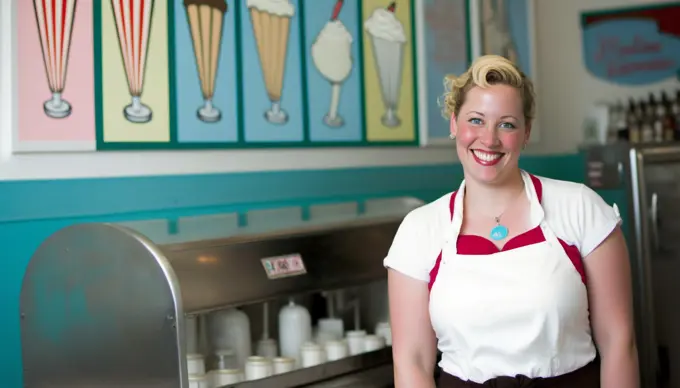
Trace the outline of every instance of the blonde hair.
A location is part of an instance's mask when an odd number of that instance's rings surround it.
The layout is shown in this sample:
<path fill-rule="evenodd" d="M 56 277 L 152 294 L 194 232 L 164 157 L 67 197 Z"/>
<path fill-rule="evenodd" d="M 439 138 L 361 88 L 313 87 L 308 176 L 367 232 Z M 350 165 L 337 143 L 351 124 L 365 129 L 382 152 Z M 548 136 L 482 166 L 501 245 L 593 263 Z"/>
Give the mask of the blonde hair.
<path fill-rule="evenodd" d="M 513 62 L 501 56 L 495 55 L 484 55 L 475 60 L 467 71 L 458 77 L 454 75 L 447 75 L 444 80 L 445 92 L 438 101 L 444 118 L 450 119 L 453 113 L 457 118 L 469 90 L 476 86 L 483 88 L 498 84 L 505 84 L 519 89 L 523 102 L 523 113 L 528 124 L 532 121 L 535 115 L 535 97 L 533 83 Z"/>

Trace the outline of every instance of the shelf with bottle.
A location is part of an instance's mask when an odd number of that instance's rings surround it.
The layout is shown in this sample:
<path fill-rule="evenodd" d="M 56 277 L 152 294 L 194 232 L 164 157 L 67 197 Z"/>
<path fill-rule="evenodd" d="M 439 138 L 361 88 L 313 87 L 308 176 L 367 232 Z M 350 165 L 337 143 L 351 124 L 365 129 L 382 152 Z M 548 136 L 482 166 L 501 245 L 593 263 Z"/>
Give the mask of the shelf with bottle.
<path fill-rule="evenodd" d="M 607 142 L 627 142 L 633 144 L 644 144 L 680 141 L 680 88 L 675 94 L 673 100 L 665 90 L 658 93 L 650 92 L 647 98 L 636 99 L 631 96 L 626 103 L 620 100 L 608 109 L 609 116 L 607 122 Z"/>

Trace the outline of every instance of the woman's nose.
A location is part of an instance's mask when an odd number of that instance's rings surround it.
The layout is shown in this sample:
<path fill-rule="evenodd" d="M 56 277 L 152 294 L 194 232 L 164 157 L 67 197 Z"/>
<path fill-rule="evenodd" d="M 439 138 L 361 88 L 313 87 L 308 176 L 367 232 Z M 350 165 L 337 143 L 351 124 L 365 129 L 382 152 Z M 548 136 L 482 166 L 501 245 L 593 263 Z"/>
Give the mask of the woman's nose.
<path fill-rule="evenodd" d="M 492 126 L 488 126 L 483 128 L 480 136 L 480 140 L 484 146 L 489 147 L 493 147 L 498 145 L 499 141 L 498 134 L 496 128 Z"/>

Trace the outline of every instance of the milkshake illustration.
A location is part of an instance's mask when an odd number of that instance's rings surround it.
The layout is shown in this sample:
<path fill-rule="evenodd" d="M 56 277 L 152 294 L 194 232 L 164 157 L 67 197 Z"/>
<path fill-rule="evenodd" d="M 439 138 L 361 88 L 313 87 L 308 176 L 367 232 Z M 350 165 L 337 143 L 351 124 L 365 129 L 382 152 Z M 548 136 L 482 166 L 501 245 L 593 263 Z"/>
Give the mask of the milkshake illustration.
<path fill-rule="evenodd" d="M 128 84 L 129 92 L 132 98 L 131 103 L 125 107 L 123 112 L 126 119 L 134 123 L 145 123 L 150 121 L 152 117 L 151 108 L 141 102 L 141 98 L 143 91 L 149 41 L 149 36 L 151 28 L 151 18 L 155 0 L 129 0 L 125 1 L 111 0 L 111 5 L 113 10 L 120 50 Z"/>
<path fill-rule="evenodd" d="M 70 51 L 73 25 L 77 0 L 56 0 L 48 2 L 40 0 L 33 0 L 34 10 L 41 46 L 43 61 L 49 88 L 53 98 L 44 102 L 43 106 L 45 114 L 52 118 L 65 118 L 71 114 L 72 108 L 69 102 L 62 98 L 62 94 L 66 85 L 67 68 Z"/>
<path fill-rule="evenodd" d="M 392 2 L 388 8 L 379 8 L 374 11 L 371 16 L 364 24 L 366 30 L 370 39 L 377 73 L 379 78 L 383 102 L 386 110 L 381 120 L 383 125 L 387 127 L 397 127 L 402 123 L 397 114 L 397 110 L 402 83 L 403 61 L 406 38 L 404 28 L 400 21 L 395 17 L 396 2 Z"/>
<path fill-rule="evenodd" d="M 225 0 L 184 0 L 184 3 L 189 24 L 196 62 L 204 103 L 197 111 L 197 115 L 200 120 L 210 123 L 218 122 L 222 116 L 220 109 L 213 105 L 212 99 L 214 95 L 221 44 L 224 16 L 227 11 L 227 4 Z"/>
<path fill-rule="evenodd" d="M 317 69 L 321 74 L 331 85 L 331 100 L 328 113 L 324 116 L 324 123 L 330 127 L 341 127 L 345 122 L 338 112 L 342 85 L 352 71 L 353 61 L 351 54 L 351 47 L 353 40 L 352 36 L 342 22 L 337 19 L 342 8 L 344 0 L 337 0 L 331 19 L 320 32 L 314 42 L 311 48 L 311 55 L 314 63 Z"/>
<path fill-rule="evenodd" d="M 494 54 L 502 56 L 516 63 L 518 58 L 517 51 L 509 30 L 508 15 L 505 5 L 505 0 L 495 0 L 495 6 L 493 0 L 482 0 L 482 30 L 482 36 L 484 51 L 482 54 Z"/>
<path fill-rule="evenodd" d="M 281 107 L 281 102 L 286 59 L 289 36 L 290 21 L 294 14 L 294 5 L 288 0 L 247 0 L 247 4 L 250 14 L 266 90 L 271 103 L 270 109 L 265 112 L 264 116 L 267 121 L 274 124 L 285 124 L 288 120 L 288 114 Z"/>

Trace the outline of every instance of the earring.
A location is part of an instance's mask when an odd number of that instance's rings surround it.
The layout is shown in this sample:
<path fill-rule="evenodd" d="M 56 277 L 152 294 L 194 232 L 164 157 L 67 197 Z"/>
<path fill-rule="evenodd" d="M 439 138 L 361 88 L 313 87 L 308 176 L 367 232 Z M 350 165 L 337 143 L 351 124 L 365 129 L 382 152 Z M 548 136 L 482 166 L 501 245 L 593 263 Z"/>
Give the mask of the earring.
<path fill-rule="evenodd" d="M 449 137 L 451 140 L 455 140 L 456 136 L 452 134 L 450 134 Z"/>
<path fill-rule="evenodd" d="M 527 143 L 524 143 L 522 148 L 523 150 L 526 149 L 527 145 Z"/>

